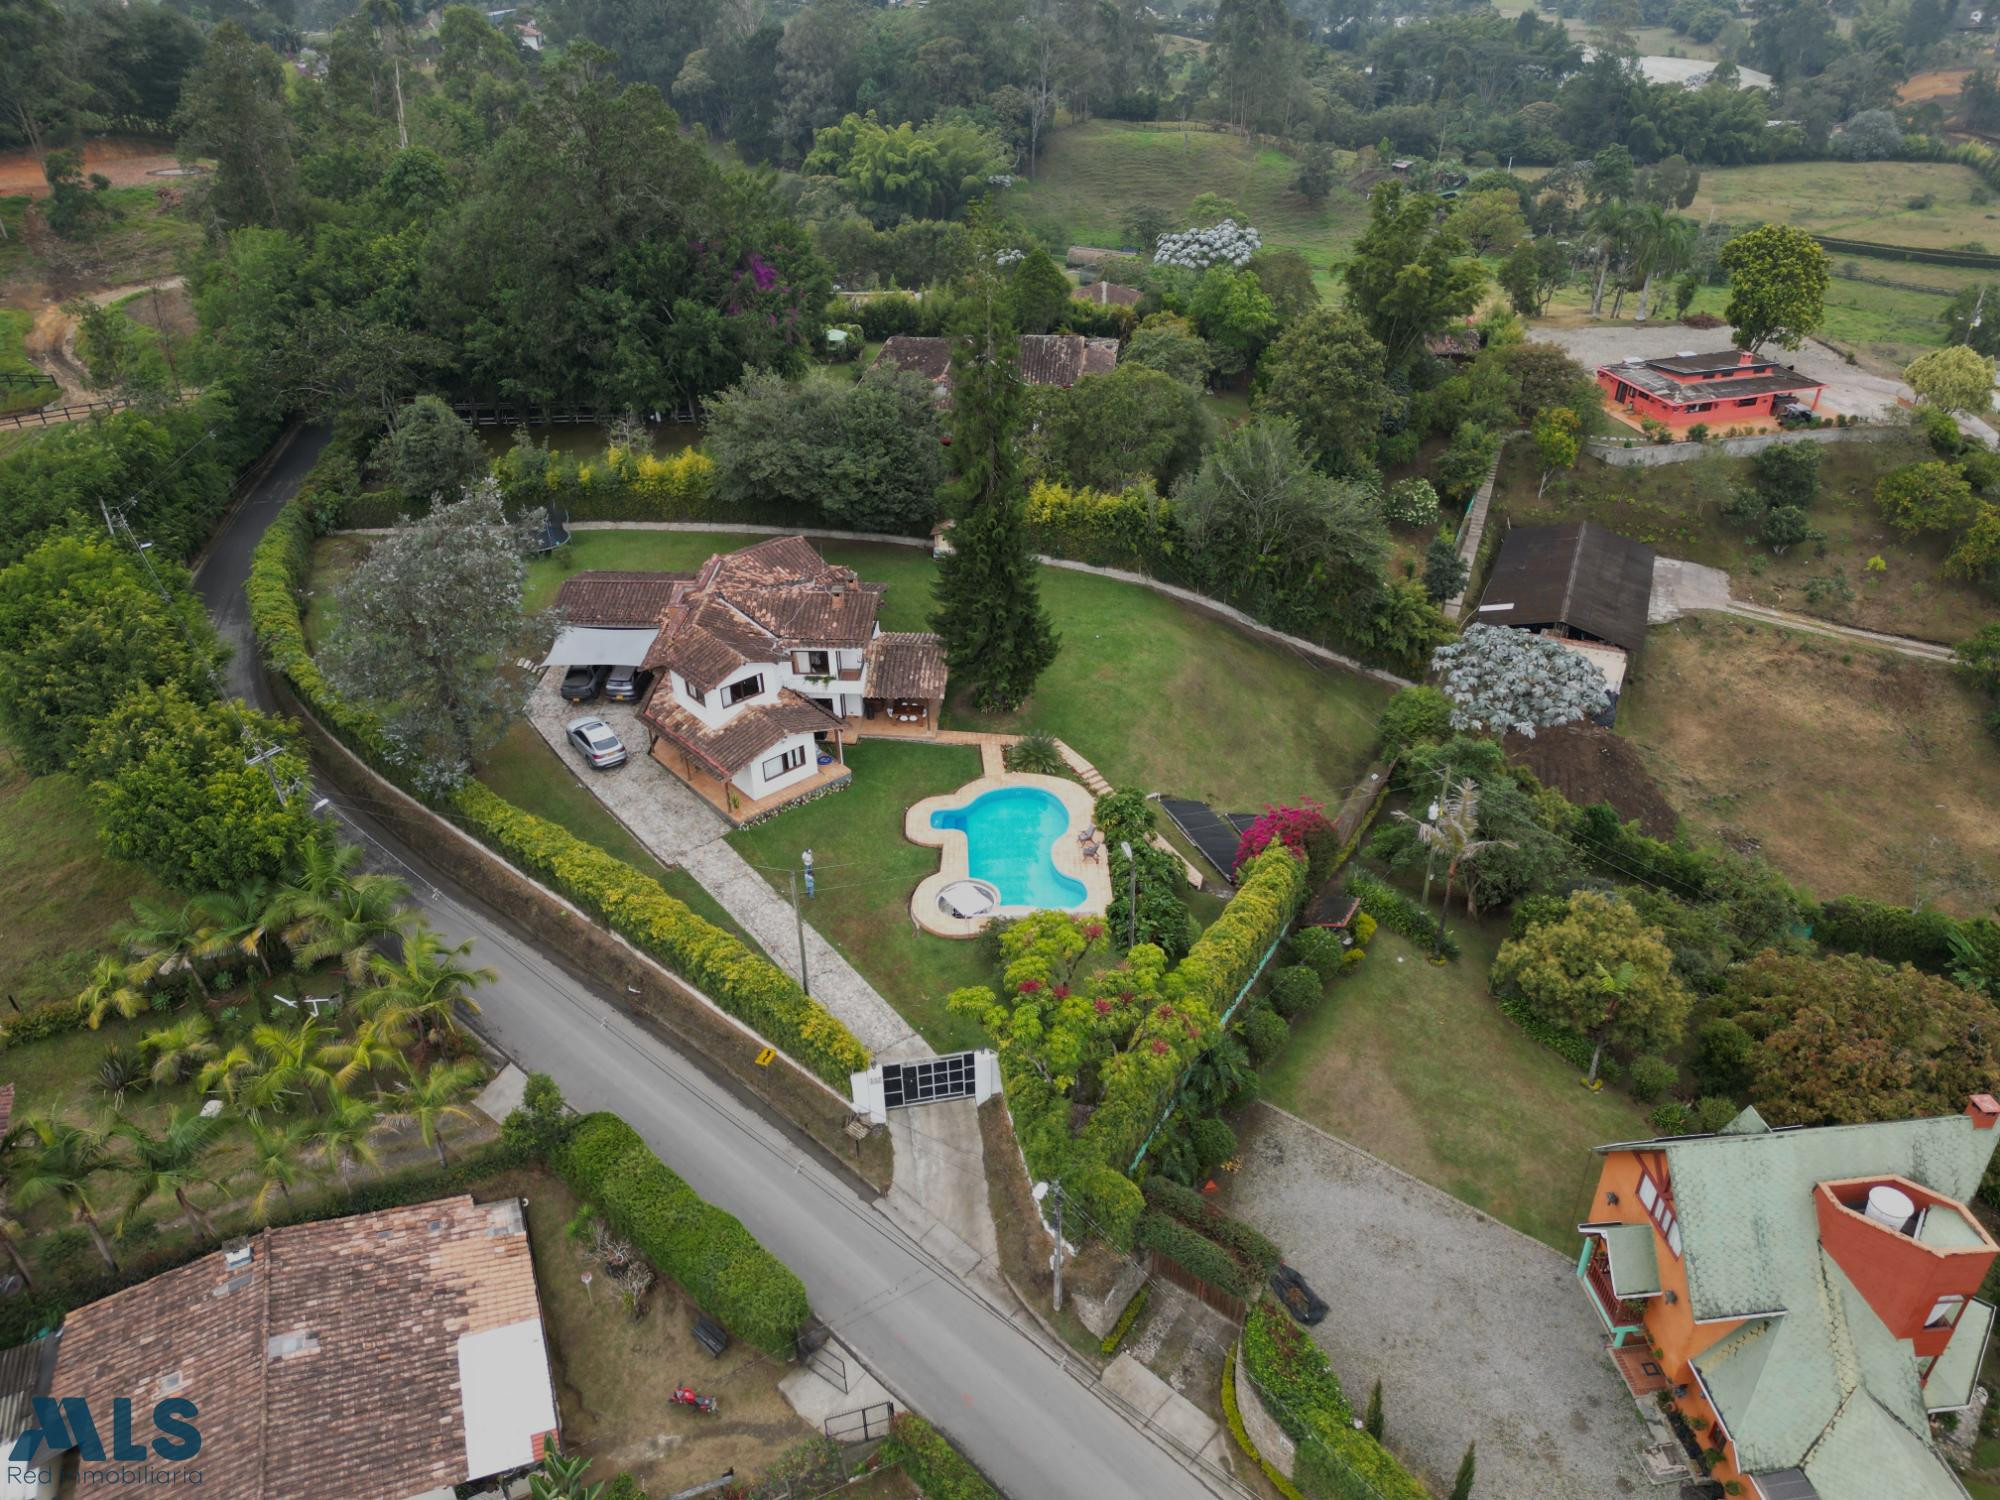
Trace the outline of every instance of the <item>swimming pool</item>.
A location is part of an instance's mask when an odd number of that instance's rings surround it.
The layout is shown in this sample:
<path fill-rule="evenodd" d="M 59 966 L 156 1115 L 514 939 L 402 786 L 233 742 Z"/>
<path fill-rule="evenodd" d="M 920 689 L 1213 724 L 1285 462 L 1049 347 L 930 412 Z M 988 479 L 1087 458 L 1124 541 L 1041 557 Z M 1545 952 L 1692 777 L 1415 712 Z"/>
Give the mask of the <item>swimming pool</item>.
<path fill-rule="evenodd" d="M 1070 909 L 1084 904 L 1090 896 L 1084 884 L 1056 870 L 1051 851 L 1057 840 L 1071 835 L 1071 814 L 1058 797 L 1040 787 L 1015 785 L 986 791 L 962 808 L 934 811 L 929 820 L 932 829 L 955 829 L 966 834 L 969 876 L 997 887 L 1004 907 Z"/>

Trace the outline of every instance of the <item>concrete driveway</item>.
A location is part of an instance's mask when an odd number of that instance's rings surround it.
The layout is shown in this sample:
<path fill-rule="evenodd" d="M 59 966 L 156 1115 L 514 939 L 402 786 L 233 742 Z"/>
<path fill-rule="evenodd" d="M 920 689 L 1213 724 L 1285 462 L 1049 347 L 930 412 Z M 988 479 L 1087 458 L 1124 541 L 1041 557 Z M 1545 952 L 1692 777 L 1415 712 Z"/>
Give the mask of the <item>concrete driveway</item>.
<path fill-rule="evenodd" d="M 1466 1444 L 1477 1441 L 1478 1495 L 1602 1500 L 1647 1492 L 1639 1456 L 1645 1431 L 1632 1398 L 1603 1350 L 1603 1333 L 1566 1257 L 1281 1110 L 1255 1106 L 1242 1139 L 1242 1165 L 1229 1190 L 1230 1208 L 1278 1241 L 1287 1257 L 1331 1306 L 1326 1320 L 1314 1330 L 1357 1410 L 1377 1378 L 1383 1383 L 1387 1442 L 1440 1495 L 1448 1490 Z"/>
<path fill-rule="evenodd" d="M 1531 328 L 1529 338 L 1555 343 L 1589 369 L 1634 357 L 1656 358 L 1687 350 L 1702 352 L 1727 347 L 1732 333 L 1727 329 L 1697 330 L 1675 323 L 1642 326 L 1623 322 L 1576 328 Z M 1870 419 L 1888 419 L 1915 395 L 1900 379 L 1876 374 L 1851 365 L 1819 344 L 1809 341 L 1795 352 L 1769 347 L 1766 353 L 1801 373 L 1827 383 L 1818 409 L 1822 415 L 1843 414 Z M 1995 432 L 1986 424 L 1965 418 L 1960 425 L 1990 445 L 1995 441 Z"/>

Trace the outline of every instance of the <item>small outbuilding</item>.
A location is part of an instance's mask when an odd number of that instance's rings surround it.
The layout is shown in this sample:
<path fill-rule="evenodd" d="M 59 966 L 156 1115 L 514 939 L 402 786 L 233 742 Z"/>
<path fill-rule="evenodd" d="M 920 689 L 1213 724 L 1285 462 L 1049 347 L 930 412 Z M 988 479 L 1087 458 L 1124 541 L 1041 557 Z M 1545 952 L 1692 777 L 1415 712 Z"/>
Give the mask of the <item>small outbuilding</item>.
<path fill-rule="evenodd" d="M 1513 528 L 1504 539 L 1473 619 L 1477 623 L 1523 629 L 1557 638 L 1605 672 L 1613 702 L 1599 721 L 1610 723 L 1627 672 L 1645 647 L 1654 564 L 1654 549 L 1590 521 Z"/>

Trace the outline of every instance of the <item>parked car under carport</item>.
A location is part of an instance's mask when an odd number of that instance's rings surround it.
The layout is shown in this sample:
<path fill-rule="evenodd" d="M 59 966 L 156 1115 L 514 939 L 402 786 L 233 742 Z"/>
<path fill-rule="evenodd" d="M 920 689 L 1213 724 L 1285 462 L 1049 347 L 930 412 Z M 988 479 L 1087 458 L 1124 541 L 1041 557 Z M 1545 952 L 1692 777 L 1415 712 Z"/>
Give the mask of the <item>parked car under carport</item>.
<path fill-rule="evenodd" d="M 542 666 L 563 668 L 558 689 L 564 699 L 578 703 L 594 702 L 601 694 L 611 702 L 636 702 L 643 696 L 649 676 L 641 669 L 657 633 L 657 628 L 565 626 L 560 629 Z"/>

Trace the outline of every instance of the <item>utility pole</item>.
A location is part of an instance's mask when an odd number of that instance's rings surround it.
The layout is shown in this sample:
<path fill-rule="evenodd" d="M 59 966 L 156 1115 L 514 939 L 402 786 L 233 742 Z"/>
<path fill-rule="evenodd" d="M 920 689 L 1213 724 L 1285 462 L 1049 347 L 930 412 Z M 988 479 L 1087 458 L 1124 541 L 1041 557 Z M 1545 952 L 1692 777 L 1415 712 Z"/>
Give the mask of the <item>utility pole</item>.
<path fill-rule="evenodd" d="M 1129 877 L 1128 912 L 1128 952 L 1136 943 L 1136 878 L 1137 872 L 1136 861 L 1130 841 L 1121 840 L 1121 850 L 1128 863 Z"/>
<path fill-rule="evenodd" d="M 1063 1190 L 1059 1179 L 1051 1183 L 1051 1192 L 1054 1202 L 1054 1219 L 1055 1241 L 1053 1265 L 1053 1309 L 1059 1313 L 1062 1306 L 1062 1267 L 1064 1246 L 1062 1227 Z"/>
<path fill-rule="evenodd" d="M 799 978 L 803 992 L 810 998 L 809 976 L 807 966 L 807 954 L 802 914 L 799 906 L 798 879 L 797 871 L 789 872 L 790 896 L 795 916 L 799 950 Z"/>

